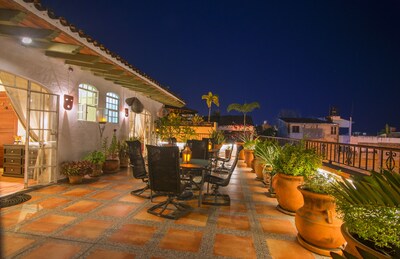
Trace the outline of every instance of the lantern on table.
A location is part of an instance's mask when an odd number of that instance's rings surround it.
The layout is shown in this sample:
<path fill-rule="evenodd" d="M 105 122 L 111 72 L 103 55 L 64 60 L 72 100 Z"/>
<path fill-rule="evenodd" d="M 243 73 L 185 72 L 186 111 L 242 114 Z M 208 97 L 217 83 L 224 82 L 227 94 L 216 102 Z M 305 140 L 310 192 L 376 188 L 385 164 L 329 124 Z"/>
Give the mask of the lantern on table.
<path fill-rule="evenodd" d="M 182 159 L 183 163 L 189 163 L 191 159 L 192 153 L 192 152 L 187 144 L 186 146 L 182 152 Z"/>

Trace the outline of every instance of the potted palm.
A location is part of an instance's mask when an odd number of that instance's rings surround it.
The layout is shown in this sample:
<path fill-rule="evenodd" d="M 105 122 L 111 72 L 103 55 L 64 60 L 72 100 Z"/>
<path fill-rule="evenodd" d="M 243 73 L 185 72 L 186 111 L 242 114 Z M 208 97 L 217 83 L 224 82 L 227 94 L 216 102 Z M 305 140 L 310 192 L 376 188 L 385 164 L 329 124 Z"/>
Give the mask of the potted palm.
<path fill-rule="evenodd" d="M 311 251 L 325 256 L 329 256 L 331 252 L 340 252 L 340 248 L 345 242 L 340 229 L 342 222 L 336 215 L 336 207 L 334 197 L 330 195 L 332 183 L 336 178 L 331 174 L 318 173 L 313 176 L 306 179 L 304 184 L 298 187 L 304 199 L 304 205 L 296 211 L 295 220 L 295 224 L 298 232 L 297 239 L 302 246 Z"/>
<path fill-rule="evenodd" d="M 344 179 L 333 184 L 333 190 L 332 194 L 335 198 L 337 206 L 337 210 L 344 223 L 341 228 L 344 237 L 347 242 L 345 251 L 359 258 L 363 257 L 360 253 L 364 253 L 375 256 L 369 258 L 400 258 L 400 174 L 389 171 L 384 171 L 381 173 L 373 172 L 368 176 L 364 176 L 358 179 L 352 181 Z"/>
<path fill-rule="evenodd" d="M 295 144 L 286 144 L 274 161 L 275 169 L 277 173 L 275 177 L 274 186 L 278 203 L 277 209 L 286 214 L 294 216 L 296 211 L 304 205 L 303 197 L 297 187 L 304 183 L 304 179 L 312 176 L 322 164 L 322 158 L 312 149 L 307 149 L 303 142 Z"/>
<path fill-rule="evenodd" d="M 61 173 L 69 178 L 69 183 L 74 184 L 81 183 L 84 176 L 90 172 L 91 168 L 91 163 L 87 161 L 66 161 L 68 162 L 63 162 L 61 165 Z"/>
<path fill-rule="evenodd" d="M 254 137 L 254 134 L 249 132 L 244 132 L 242 136 L 242 140 L 244 149 L 244 158 L 245 162 L 247 165 L 247 167 L 252 168 L 253 166 L 254 154 L 254 150 L 256 145 L 258 141 L 258 138 Z"/>
<path fill-rule="evenodd" d="M 113 173 L 118 171 L 120 166 L 119 164 L 118 149 L 118 142 L 116 136 L 116 129 L 114 129 L 114 131 L 113 136 L 109 145 L 108 144 L 108 137 L 104 138 L 103 145 L 104 152 L 106 157 L 106 159 L 103 165 L 103 172 L 106 173 Z"/>
<path fill-rule="evenodd" d="M 92 151 L 84 157 L 84 160 L 90 162 L 92 171 L 90 175 L 91 176 L 99 176 L 103 173 L 102 170 L 103 164 L 105 161 L 105 156 L 103 152 L 101 151 Z"/>
<path fill-rule="evenodd" d="M 225 141 L 226 140 L 225 136 L 223 132 L 218 130 L 213 130 L 210 134 L 210 138 L 214 149 L 220 149 Z"/>
<path fill-rule="evenodd" d="M 271 180 L 271 175 L 273 168 L 273 163 L 274 159 L 278 156 L 280 148 L 275 141 L 268 140 L 264 140 L 256 143 L 254 150 L 255 161 L 254 164 L 254 169 L 258 179 L 263 180 L 266 185 L 270 186 Z"/>

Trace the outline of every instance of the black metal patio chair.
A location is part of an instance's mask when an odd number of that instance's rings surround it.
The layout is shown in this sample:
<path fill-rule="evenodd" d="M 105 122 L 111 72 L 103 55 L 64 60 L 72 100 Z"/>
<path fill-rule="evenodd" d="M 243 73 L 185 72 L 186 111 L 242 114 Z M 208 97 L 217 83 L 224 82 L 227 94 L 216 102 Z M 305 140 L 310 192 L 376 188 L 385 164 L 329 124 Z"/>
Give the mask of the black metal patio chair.
<path fill-rule="evenodd" d="M 226 170 L 224 174 L 221 174 L 222 169 L 215 171 L 211 170 L 211 173 L 206 175 L 204 178 L 204 182 L 207 183 L 207 193 L 203 195 L 203 199 L 202 204 L 210 205 L 225 206 L 230 206 L 230 196 L 227 194 L 221 194 L 219 191 L 219 187 L 224 187 L 228 185 L 234 170 L 237 164 L 239 156 L 239 152 L 243 149 L 243 146 L 238 146 L 236 151 L 236 155 L 231 167 L 228 169 L 224 169 Z M 209 194 L 209 187 L 210 183 L 212 185 L 211 190 L 213 191 Z"/>
<path fill-rule="evenodd" d="M 181 181 L 180 165 L 179 158 L 179 149 L 177 146 L 165 147 L 146 145 L 148 153 L 148 161 L 149 179 L 151 192 L 163 193 L 168 196 L 166 200 L 153 206 L 146 211 L 149 213 L 161 217 L 172 219 L 177 219 L 185 215 L 192 210 L 192 207 L 176 200 L 185 200 L 192 197 L 193 193 L 187 190 L 187 184 L 183 184 Z"/>

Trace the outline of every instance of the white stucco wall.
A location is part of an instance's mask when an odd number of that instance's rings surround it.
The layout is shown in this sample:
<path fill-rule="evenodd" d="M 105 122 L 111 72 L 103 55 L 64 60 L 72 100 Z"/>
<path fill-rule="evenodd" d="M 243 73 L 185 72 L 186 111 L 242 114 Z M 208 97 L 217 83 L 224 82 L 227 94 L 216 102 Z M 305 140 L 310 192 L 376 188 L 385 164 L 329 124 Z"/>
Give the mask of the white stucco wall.
<path fill-rule="evenodd" d="M 80 67 L 72 66 L 74 70 L 70 75 L 69 84 L 68 86 L 68 67 L 62 59 L 57 59 L 45 56 L 43 50 L 26 47 L 9 38 L 0 37 L 0 69 L 35 82 L 45 87 L 52 93 L 60 95 L 59 138 L 59 162 L 80 159 L 87 153 L 100 147 L 100 136 L 97 122 L 77 121 L 78 97 L 78 84 L 85 83 L 95 86 L 99 91 L 99 107 L 105 107 L 106 92 L 114 92 L 120 96 L 120 124 L 107 124 L 103 137 L 112 137 L 113 129 L 117 129 L 117 134 L 120 139 L 126 139 L 128 135 L 128 118 L 124 118 L 124 108 L 128 108 L 124 101 L 126 98 L 135 96 L 140 99 L 146 109 L 156 118 L 156 112 L 161 108 L 162 104 L 143 96 L 140 94 L 93 75 L 91 71 L 83 71 Z M 69 111 L 64 110 L 62 97 L 65 93 L 74 96 L 74 102 L 73 109 Z"/>

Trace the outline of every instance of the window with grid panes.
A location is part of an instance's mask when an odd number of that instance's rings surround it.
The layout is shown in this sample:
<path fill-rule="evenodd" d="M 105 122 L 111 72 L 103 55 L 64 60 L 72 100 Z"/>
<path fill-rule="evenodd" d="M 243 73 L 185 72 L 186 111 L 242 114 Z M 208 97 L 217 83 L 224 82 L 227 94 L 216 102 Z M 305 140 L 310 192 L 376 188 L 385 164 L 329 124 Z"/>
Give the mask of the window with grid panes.
<path fill-rule="evenodd" d="M 79 84 L 78 91 L 79 98 L 78 103 L 78 120 L 89 121 L 97 122 L 96 121 L 96 114 L 98 103 L 98 97 L 99 93 L 97 89 L 95 87 L 88 84 Z"/>
<path fill-rule="evenodd" d="M 117 94 L 110 92 L 108 92 L 106 96 L 106 107 L 108 111 L 107 120 L 110 123 L 118 123 L 119 121 L 119 97 Z"/>

